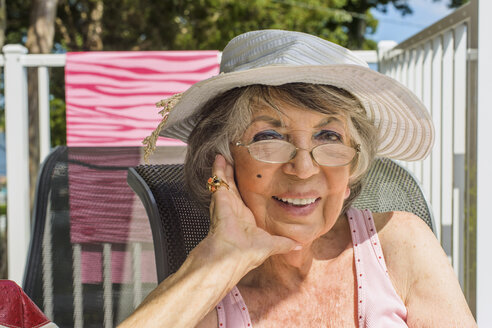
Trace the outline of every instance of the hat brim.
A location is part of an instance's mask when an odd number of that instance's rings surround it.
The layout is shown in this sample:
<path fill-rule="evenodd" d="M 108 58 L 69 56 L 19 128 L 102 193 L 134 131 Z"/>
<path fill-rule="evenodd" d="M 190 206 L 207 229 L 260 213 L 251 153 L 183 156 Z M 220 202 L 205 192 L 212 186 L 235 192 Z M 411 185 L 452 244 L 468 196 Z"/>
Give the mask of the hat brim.
<path fill-rule="evenodd" d="M 223 73 L 197 83 L 184 92 L 180 100 L 169 114 L 166 124 L 160 133 L 161 136 L 179 139 L 186 143 L 195 123 L 197 111 L 211 99 L 220 94 L 233 88 L 256 84 L 271 85 L 273 86 L 297 82 L 330 85 L 344 89 L 357 97 L 365 109 L 368 117 L 376 127 L 379 135 L 377 156 L 409 161 L 421 160 L 429 154 L 434 140 L 434 130 L 430 114 L 420 100 L 407 88 L 395 80 L 368 68 L 356 65 L 294 66 L 279 66 L 263 67 L 228 73 Z"/>

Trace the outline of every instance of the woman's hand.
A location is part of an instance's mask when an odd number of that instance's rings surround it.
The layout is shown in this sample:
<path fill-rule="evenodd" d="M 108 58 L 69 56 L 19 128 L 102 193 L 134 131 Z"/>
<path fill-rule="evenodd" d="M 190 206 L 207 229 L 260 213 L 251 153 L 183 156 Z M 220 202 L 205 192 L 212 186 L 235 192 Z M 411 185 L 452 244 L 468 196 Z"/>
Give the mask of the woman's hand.
<path fill-rule="evenodd" d="M 222 155 L 217 155 L 213 167 L 213 174 L 225 181 L 229 186 L 229 190 L 224 186 L 220 187 L 212 196 L 210 208 L 211 225 L 208 239 L 211 238 L 224 247 L 230 246 L 233 250 L 237 250 L 242 255 L 247 257 L 246 259 L 249 263 L 250 269 L 257 267 L 267 259 L 271 255 L 288 253 L 293 250 L 298 250 L 302 247 L 292 239 L 284 237 L 272 235 L 257 226 L 253 213 L 244 203 L 235 184 L 233 167 L 228 163 Z"/>

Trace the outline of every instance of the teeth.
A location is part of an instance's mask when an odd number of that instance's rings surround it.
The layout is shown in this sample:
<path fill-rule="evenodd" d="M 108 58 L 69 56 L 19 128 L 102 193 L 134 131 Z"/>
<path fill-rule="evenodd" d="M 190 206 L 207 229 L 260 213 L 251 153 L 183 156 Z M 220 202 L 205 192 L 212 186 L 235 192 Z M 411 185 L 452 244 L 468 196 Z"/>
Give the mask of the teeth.
<path fill-rule="evenodd" d="M 308 205 L 314 203 L 316 200 L 316 198 L 306 198 L 302 199 L 296 198 L 282 198 L 274 197 L 277 199 L 283 202 L 290 204 L 299 206 L 300 205 Z"/>

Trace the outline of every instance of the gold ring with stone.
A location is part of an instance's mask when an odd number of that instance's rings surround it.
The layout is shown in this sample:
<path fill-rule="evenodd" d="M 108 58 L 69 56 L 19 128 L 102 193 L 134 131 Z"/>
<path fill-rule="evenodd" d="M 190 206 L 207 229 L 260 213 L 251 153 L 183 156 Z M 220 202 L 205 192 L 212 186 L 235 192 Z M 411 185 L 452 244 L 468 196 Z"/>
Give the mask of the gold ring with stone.
<path fill-rule="evenodd" d="M 229 186 L 226 182 L 215 175 L 214 176 L 209 178 L 207 181 L 207 186 L 208 190 L 212 193 L 216 192 L 221 186 L 223 186 L 227 188 L 229 191 Z"/>

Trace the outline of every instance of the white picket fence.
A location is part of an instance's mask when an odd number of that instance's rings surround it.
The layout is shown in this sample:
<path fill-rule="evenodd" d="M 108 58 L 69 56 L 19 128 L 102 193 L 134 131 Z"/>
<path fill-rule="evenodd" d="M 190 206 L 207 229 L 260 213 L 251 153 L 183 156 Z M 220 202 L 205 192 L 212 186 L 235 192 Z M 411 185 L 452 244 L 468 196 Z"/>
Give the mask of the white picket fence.
<path fill-rule="evenodd" d="M 465 216 L 465 160 L 467 145 L 473 131 L 471 127 L 474 123 L 467 119 L 467 85 L 472 77 L 467 70 L 467 65 L 476 62 L 476 48 L 471 47 L 469 37 L 471 18 L 470 6 L 468 5 L 452 14 L 439 24 L 425 30 L 425 36 L 420 37 L 416 36 L 399 45 L 382 56 L 380 63 L 380 71 L 394 78 L 411 89 L 425 104 L 430 111 L 433 118 L 436 134 L 435 145 L 431 155 L 424 161 L 404 164 L 419 178 L 432 205 L 436 221 L 437 235 L 445 251 L 448 255 L 463 287 L 464 281 L 464 248 Z"/>
<path fill-rule="evenodd" d="M 488 214 L 491 199 L 488 195 L 492 177 L 489 166 L 492 160 L 489 149 L 492 138 L 492 115 L 490 109 L 492 102 L 489 96 L 492 85 L 492 44 L 489 34 L 492 30 L 492 23 L 488 15 L 492 10 L 491 1 L 471 0 L 468 4 L 386 52 L 380 54 L 379 69 L 382 73 L 389 75 L 408 87 L 423 101 L 432 115 L 436 132 L 435 146 L 430 157 L 423 161 L 403 164 L 414 173 L 421 182 L 424 190 L 432 204 L 439 239 L 454 268 L 471 308 L 475 312 L 479 326 L 492 326 L 492 320 L 487 317 L 492 304 L 488 296 L 492 292 L 490 250 L 488 233 L 492 227 Z"/>
<path fill-rule="evenodd" d="M 27 67 L 38 67 L 39 109 L 40 139 L 40 152 L 41 160 L 47 156 L 50 150 L 49 83 L 48 67 L 63 67 L 65 63 L 65 55 L 28 55 L 26 48 L 20 45 L 5 45 L 3 51 L 0 62 L 4 68 L 4 88 L 6 135 L 7 196 L 8 246 L 8 262 L 9 278 L 22 285 L 23 276 L 31 233 L 30 210 L 28 139 L 28 108 Z"/>
<path fill-rule="evenodd" d="M 488 190 L 492 185 L 492 173 L 487 165 L 492 162 L 489 144 L 492 140 L 492 101 L 487 97 L 492 89 L 492 42 L 487 34 L 492 31 L 492 21 L 486 15 L 492 11 L 492 2 L 484 0 L 472 0 L 468 4 L 390 50 L 385 50 L 388 43 L 381 43 L 380 51 L 363 51 L 358 54 L 372 64 L 379 64 L 379 70 L 406 85 L 425 103 L 433 118 L 436 130 L 436 142 L 431 156 L 422 162 L 404 163 L 422 183 L 424 190 L 432 204 L 439 239 L 455 270 L 470 305 L 476 316 L 480 326 L 492 326 L 492 317 L 487 316 L 492 304 L 488 297 L 492 292 L 492 262 L 490 258 L 487 232 L 492 231 L 492 222 L 488 217 Z M 41 159 L 49 152 L 49 86 L 48 67 L 64 67 L 65 55 L 28 55 L 24 47 L 17 45 L 6 45 L 0 58 L 0 66 L 4 66 L 6 119 L 7 180 L 16 182 L 8 184 L 9 249 L 9 278 L 22 283 L 25 258 L 18 254 L 26 254 L 30 237 L 27 120 L 27 67 L 38 67 L 41 141 Z"/>

